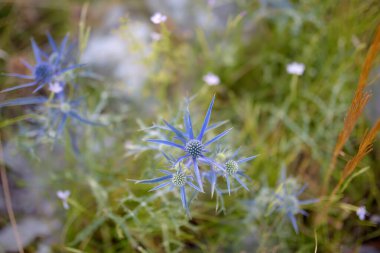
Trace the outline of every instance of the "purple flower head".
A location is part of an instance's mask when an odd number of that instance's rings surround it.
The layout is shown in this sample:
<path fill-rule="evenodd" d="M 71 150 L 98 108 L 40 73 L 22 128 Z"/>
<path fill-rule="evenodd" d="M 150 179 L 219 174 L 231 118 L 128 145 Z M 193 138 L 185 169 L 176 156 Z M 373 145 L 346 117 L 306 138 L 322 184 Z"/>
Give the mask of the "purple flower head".
<path fill-rule="evenodd" d="M 71 99 L 67 98 L 63 92 L 57 94 L 53 100 L 49 103 L 46 106 L 49 111 L 51 121 L 51 125 L 56 126 L 56 136 L 59 137 L 62 133 L 67 122 L 71 119 L 75 122 L 78 122 L 84 124 L 95 126 L 102 126 L 103 124 L 89 120 L 82 116 L 79 110 L 83 98 Z"/>
<path fill-rule="evenodd" d="M 289 187 L 288 180 L 286 176 L 285 168 L 283 168 L 281 172 L 281 183 L 277 191 L 276 198 L 276 206 L 275 210 L 286 214 L 288 218 L 291 222 L 294 229 L 297 234 L 299 233 L 299 230 L 295 216 L 299 213 L 307 217 L 308 213 L 302 209 L 302 205 L 307 205 L 318 202 L 320 199 L 299 200 L 299 196 L 303 193 L 306 188 L 305 184 L 300 190 L 295 187 Z"/>
<path fill-rule="evenodd" d="M 68 37 L 66 34 L 59 47 L 49 33 L 47 35 L 52 50 L 50 54 L 48 54 L 39 48 L 34 39 L 31 39 L 32 47 L 35 59 L 35 64 L 34 66 L 30 64 L 26 61 L 22 59 L 22 62 L 26 68 L 30 71 L 29 75 L 15 73 L 11 73 L 5 74 L 6 76 L 15 77 L 22 79 L 30 80 L 27 83 L 2 90 L 1 92 L 6 92 L 29 87 L 36 86 L 33 92 L 34 93 L 38 91 L 48 84 L 59 82 L 62 86 L 62 82 L 64 78 L 63 75 L 69 71 L 83 66 L 83 64 L 74 64 L 70 65 L 68 60 L 72 47 L 69 49 L 66 48 Z"/>
<path fill-rule="evenodd" d="M 226 179 L 228 191 L 230 195 L 231 188 L 230 187 L 231 182 L 230 181 L 231 179 L 235 179 L 240 185 L 248 191 L 250 190 L 248 188 L 242 180 L 242 176 L 243 177 L 250 179 L 241 169 L 240 166 L 241 164 L 249 161 L 254 159 L 258 156 L 257 155 L 244 158 L 237 159 L 233 158 L 237 155 L 234 155 L 234 156 L 228 159 L 227 160 L 224 164 L 224 171 L 225 171 L 224 175 Z"/>
<path fill-rule="evenodd" d="M 183 173 L 181 166 L 174 172 L 173 172 L 166 170 L 159 170 L 163 173 L 166 174 L 165 176 L 148 180 L 140 180 L 135 182 L 138 183 L 142 183 L 146 184 L 157 183 L 162 183 L 157 186 L 151 189 L 150 191 L 153 191 L 169 186 L 170 191 L 175 190 L 173 189 L 177 188 L 180 190 L 181 199 L 183 207 L 186 211 L 187 215 L 190 216 L 189 211 L 188 202 L 187 202 L 185 186 L 189 186 L 193 188 L 198 191 L 202 191 L 198 187 L 191 182 L 193 178 L 191 175 L 187 175 L 184 171 Z"/>
<path fill-rule="evenodd" d="M 37 106 L 35 113 L 43 117 L 45 120 L 38 124 L 38 137 L 52 137 L 55 141 L 61 136 L 68 121 L 72 124 L 79 123 L 95 126 L 105 126 L 103 124 L 89 120 L 82 116 L 80 109 L 83 99 L 84 98 L 70 99 L 66 97 L 64 92 L 60 92 L 49 99 L 49 98 L 42 96 L 18 98 L 0 103 L 0 108 L 13 106 L 28 105 L 32 105 Z M 75 152 L 79 152 L 76 146 L 76 136 L 75 131 L 77 127 L 76 126 L 71 129 L 68 129 L 72 145 Z"/>
<path fill-rule="evenodd" d="M 216 161 L 221 164 L 221 169 L 212 165 L 210 172 L 209 170 L 205 176 L 211 185 L 211 193 L 212 197 L 215 189 L 218 176 L 222 176 L 226 179 L 228 193 L 230 196 L 231 192 L 231 179 L 235 179 L 241 186 L 247 190 L 249 190 L 245 183 L 242 180 L 242 176 L 249 180 L 251 180 L 243 171 L 241 168 L 241 164 L 249 161 L 255 159 L 257 155 L 245 158 L 236 158 L 238 154 L 239 149 L 234 152 L 233 154 L 229 154 L 229 151 L 225 149 L 221 149 L 216 151 Z"/>

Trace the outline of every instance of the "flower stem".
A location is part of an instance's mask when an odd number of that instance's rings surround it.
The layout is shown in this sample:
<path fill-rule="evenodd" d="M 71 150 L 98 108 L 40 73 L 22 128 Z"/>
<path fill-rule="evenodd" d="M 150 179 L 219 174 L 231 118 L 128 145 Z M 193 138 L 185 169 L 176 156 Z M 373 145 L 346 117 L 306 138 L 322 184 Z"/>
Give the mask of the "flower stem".
<path fill-rule="evenodd" d="M 18 249 L 19 253 L 24 253 L 23 247 L 21 241 L 20 235 L 18 231 L 16 220 L 12 206 L 10 191 L 5 168 L 3 164 L 4 158 L 3 160 L 3 155 L 1 139 L 0 140 L 0 169 L 1 179 L 4 195 L 6 208 L 16 240 L 16 242 Z"/>
<path fill-rule="evenodd" d="M 296 98 L 297 94 L 297 90 L 298 76 L 296 75 L 292 75 L 291 84 L 290 83 L 291 91 L 291 99 L 292 101 Z"/>

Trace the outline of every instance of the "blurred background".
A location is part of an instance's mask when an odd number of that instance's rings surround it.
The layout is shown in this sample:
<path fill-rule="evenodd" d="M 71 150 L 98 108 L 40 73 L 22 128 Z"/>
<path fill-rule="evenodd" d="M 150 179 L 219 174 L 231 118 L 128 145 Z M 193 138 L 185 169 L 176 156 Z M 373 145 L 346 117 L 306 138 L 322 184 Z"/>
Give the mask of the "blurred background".
<path fill-rule="evenodd" d="M 54 1 L 34 0 L 2 1 L 0 5 L 0 72 L 28 74 L 28 69 L 21 62 L 21 58 L 34 63 L 31 38 L 44 50 L 49 50 L 47 31 L 59 43 L 68 33 L 70 42 L 78 47 L 73 56 L 78 62 L 86 64 L 77 81 L 79 96 L 85 99 L 84 115 L 104 123 L 107 127 L 70 126 L 78 132 L 74 141 L 68 130 L 57 143 L 46 135 L 40 137 L 35 130 L 38 123 L 33 119 L 20 120 L 20 115 L 34 114 L 34 108 L 26 106 L 1 108 L 0 127 L 5 167 L 22 244 L 26 252 L 309 252 L 380 252 L 380 189 L 379 173 L 380 147 L 376 141 L 373 150 L 359 165 L 360 174 L 350 180 L 319 225 L 315 220 L 327 197 L 323 189 L 336 142 L 355 91 L 366 54 L 380 22 L 380 2 L 376 0 L 198 0 Z M 180 124 L 186 98 L 191 98 L 190 108 L 195 125 L 199 128 L 210 100 L 215 93 L 216 99 L 211 123 L 228 120 L 227 126 L 235 129 L 224 141 L 233 149 L 241 148 L 246 155 L 261 155 L 244 170 L 253 180 L 249 192 L 241 190 L 217 201 L 224 201 L 215 208 L 216 199 L 204 194 L 197 197 L 191 205 L 192 220 L 188 220 L 180 205 L 179 195 L 173 194 L 151 194 L 147 185 L 137 185 L 127 180 L 157 177 L 156 170 L 165 167 L 165 161 L 144 138 L 159 135 L 151 125 L 162 124 L 163 119 Z M 308 207 L 309 217 L 297 216 L 301 234 L 295 234 L 289 221 L 264 212 L 257 203 L 265 198 L 266 190 L 275 188 L 279 181 L 281 168 L 286 168 L 287 176 L 308 187 L 301 199 L 320 198 L 320 203 Z M 356 152 L 365 132 L 380 117 L 380 70 L 377 58 L 370 74 L 368 90 L 374 94 L 345 146 L 326 187 L 330 193 L 338 181 L 346 163 Z M 2 194 L 0 200 L 0 252 L 18 252 Z M 0 102 L 20 97 L 30 96 L 33 89 L 24 89 L 0 94 Z M 1 75 L 0 90 L 22 83 L 19 79 Z M 366 215 L 364 221 L 357 216 L 356 209 L 365 205 Z M 161 23 L 154 21 L 154 13 L 160 13 L 167 18 Z M 49 95 L 49 90 L 44 88 L 34 95 Z"/>

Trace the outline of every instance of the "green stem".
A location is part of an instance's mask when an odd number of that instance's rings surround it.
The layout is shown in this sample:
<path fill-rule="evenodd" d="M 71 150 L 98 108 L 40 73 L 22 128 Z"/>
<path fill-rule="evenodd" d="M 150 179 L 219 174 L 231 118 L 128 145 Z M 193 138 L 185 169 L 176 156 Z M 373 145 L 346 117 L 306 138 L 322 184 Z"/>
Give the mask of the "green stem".
<path fill-rule="evenodd" d="M 290 83 L 291 91 L 291 99 L 292 101 L 296 98 L 297 94 L 297 87 L 298 79 L 298 75 L 292 75 L 291 84 Z"/>

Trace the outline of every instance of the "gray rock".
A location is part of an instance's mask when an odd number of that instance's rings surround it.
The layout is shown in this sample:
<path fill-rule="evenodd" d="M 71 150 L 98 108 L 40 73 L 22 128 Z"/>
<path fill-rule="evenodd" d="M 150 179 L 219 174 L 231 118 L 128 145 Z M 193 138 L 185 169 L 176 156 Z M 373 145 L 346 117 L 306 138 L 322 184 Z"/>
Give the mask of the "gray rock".
<path fill-rule="evenodd" d="M 59 228 L 61 224 L 58 220 L 54 219 L 52 220 L 38 219 L 34 217 L 27 217 L 18 222 L 18 229 L 23 247 L 27 246 L 34 241 L 37 237 L 47 237 Z M 10 225 L 0 230 L 0 252 L 17 251 L 17 246 L 13 231 L 11 225 Z"/>
<path fill-rule="evenodd" d="M 107 84 L 112 83 L 118 87 L 113 87 L 132 95 L 137 95 L 143 86 L 149 74 L 149 67 L 143 63 L 144 59 L 151 50 L 150 46 L 152 29 L 148 23 L 149 21 L 144 22 L 133 19 L 128 21 L 126 26 L 120 26 L 120 18 L 127 15 L 121 8 L 112 8 L 109 14 L 104 17 L 104 26 L 91 36 L 86 49 L 81 58 L 81 62 L 88 64 L 95 72 L 114 80 L 113 82 L 106 82 Z"/>

